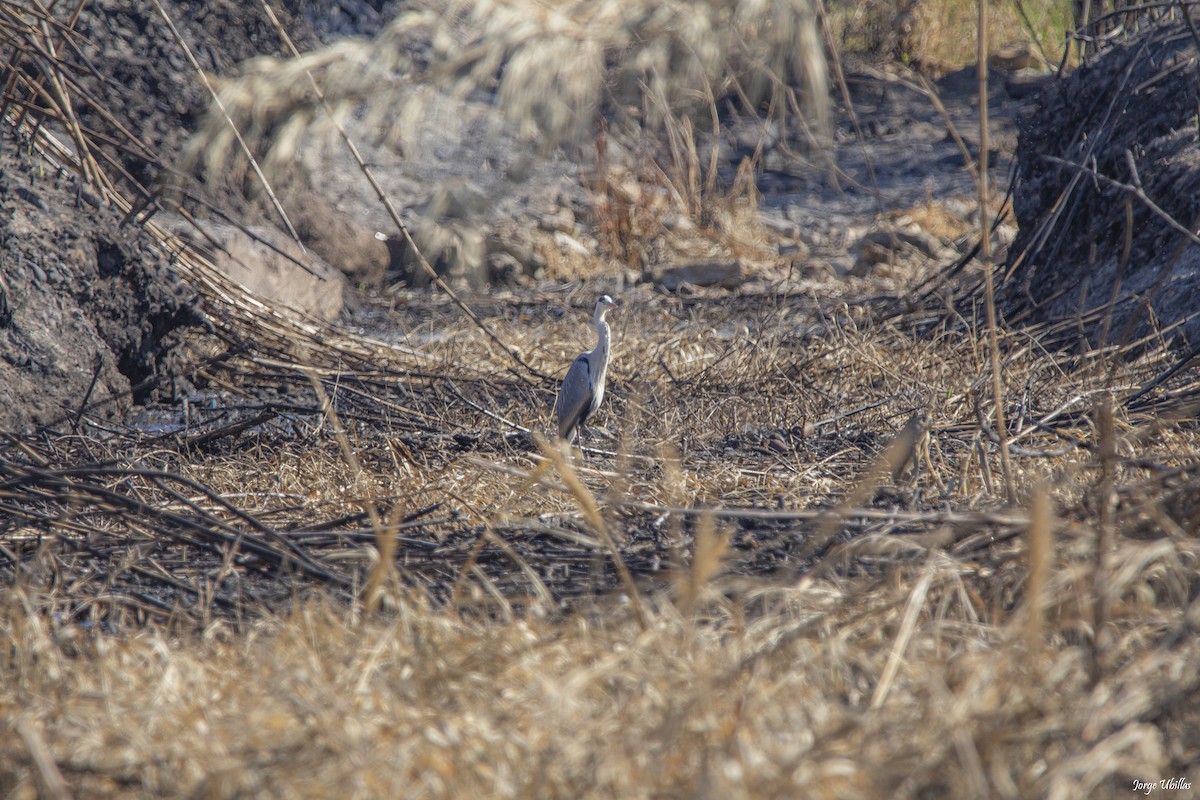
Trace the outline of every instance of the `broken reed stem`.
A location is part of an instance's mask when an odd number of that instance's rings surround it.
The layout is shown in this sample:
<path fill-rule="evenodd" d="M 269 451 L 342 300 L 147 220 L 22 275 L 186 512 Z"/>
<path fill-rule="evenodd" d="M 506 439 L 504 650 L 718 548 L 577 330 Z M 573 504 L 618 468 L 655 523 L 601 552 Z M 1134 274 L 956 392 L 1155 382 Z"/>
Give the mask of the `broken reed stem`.
<path fill-rule="evenodd" d="M 926 598 L 935 570 L 934 556 L 932 553 L 919 581 L 909 597 L 898 633 L 884 670 L 870 703 L 871 708 L 879 708 L 885 700 L 915 630 L 917 618 Z"/>
<path fill-rule="evenodd" d="M 1040 649 L 1044 630 L 1044 596 L 1050 570 L 1053 550 L 1053 509 L 1046 487 L 1040 484 L 1034 490 L 1031 502 L 1030 519 L 1027 531 L 1028 541 L 1027 547 L 1029 566 L 1026 600 L 1024 635 L 1027 654 L 1032 658 Z"/>
<path fill-rule="evenodd" d="M 553 463 L 566 486 L 579 503 L 585 518 L 609 551 L 620 580 L 633 606 L 640 628 L 645 632 L 649 627 L 648 618 L 636 585 L 604 521 L 594 496 L 579 477 L 560 445 L 561 441 L 549 442 L 539 434 L 535 434 L 535 440 L 546 457 Z"/>
<path fill-rule="evenodd" d="M 106 196 L 113 193 L 114 187 L 104 171 L 97 162 L 74 109 L 67 83 L 62 76 L 60 58 L 54 46 L 54 40 L 47 22 L 50 12 L 39 0 L 36 4 L 39 10 L 38 24 L 42 34 L 47 64 L 44 74 L 53 90 L 55 105 L 59 108 L 62 122 L 77 146 L 83 180 L 95 187 L 97 191 Z"/>
<path fill-rule="evenodd" d="M 981 236 L 980 260 L 984 271 L 986 314 L 991 365 L 993 398 L 1002 470 L 1007 501 L 1014 504 L 1016 496 L 1009 456 L 1007 429 L 1003 401 L 1003 388 L 999 353 L 989 218 L 989 206 L 990 192 L 988 171 L 989 167 L 988 59 L 988 0 L 978 0 L 978 45 L 977 62 L 979 103 L 980 137 L 978 168 L 979 212 Z"/>
<path fill-rule="evenodd" d="M 352 157 L 403 238 L 407 246 L 416 256 L 419 264 L 436 286 L 448 296 L 486 336 L 510 358 L 525 370 L 528 374 L 513 370 L 513 374 L 528 384 L 534 383 L 528 376 L 532 375 L 544 381 L 551 378 L 537 370 L 525 361 L 515 348 L 508 345 L 467 305 L 436 271 L 421 252 L 391 200 L 377 180 L 322 91 L 311 71 L 306 68 L 305 73 L 309 80 L 311 88 Z M 293 41 L 267 1 L 262 0 L 262 7 L 282 40 L 287 46 L 293 58 L 300 59 L 300 54 Z"/>
<path fill-rule="evenodd" d="M 1115 501 L 1114 484 L 1114 471 L 1116 459 L 1116 450 L 1113 399 L 1111 394 L 1105 394 L 1098 401 L 1095 407 L 1101 474 L 1097 499 L 1097 511 L 1096 546 L 1093 577 L 1093 621 L 1092 658 L 1090 666 L 1090 678 L 1094 686 L 1102 677 L 1108 640 L 1108 552 L 1112 538 L 1112 520 Z"/>
<path fill-rule="evenodd" d="M 694 613 L 698 605 L 701 593 L 710 580 L 717 575 L 728 549 L 731 536 L 729 531 L 718 533 L 715 523 L 715 516 L 710 513 L 702 513 L 696 523 L 696 531 L 693 544 L 693 555 L 690 570 L 681 573 L 677 587 L 679 597 L 678 606 L 681 613 L 685 618 L 690 618 Z"/>
<path fill-rule="evenodd" d="M 36 721 L 29 714 L 23 714 L 17 718 L 15 726 L 18 734 L 25 745 L 34 764 L 37 785 L 39 789 L 38 796 L 51 800 L 69 800 L 72 796 Z"/>
<path fill-rule="evenodd" d="M 398 532 L 397 524 L 390 524 L 385 526 L 373 499 L 365 496 L 364 503 L 371 525 L 376 537 L 377 558 L 371 567 L 363 593 L 364 610 L 369 616 L 378 610 L 383 597 L 383 589 L 394 568 L 395 538 Z M 305 371 L 317 397 L 323 413 L 329 421 L 344 460 L 351 470 L 356 484 L 360 481 L 362 469 L 335 410 L 319 379 L 311 372 Z M 397 523 L 400 518 L 393 513 L 392 523 Z"/>

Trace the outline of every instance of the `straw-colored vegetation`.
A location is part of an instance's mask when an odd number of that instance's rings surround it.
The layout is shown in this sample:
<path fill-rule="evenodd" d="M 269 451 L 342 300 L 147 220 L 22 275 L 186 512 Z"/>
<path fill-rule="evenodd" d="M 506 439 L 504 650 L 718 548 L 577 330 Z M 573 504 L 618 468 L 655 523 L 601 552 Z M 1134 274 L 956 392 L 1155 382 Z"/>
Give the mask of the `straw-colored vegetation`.
<path fill-rule="evenodd" d="M 273 178 L 287 173 L 303 144 L 330 132 L 330 117 L 309 90 L 307 74 L 313 74 L 333 101 L 335 117 L 345 116 L 371 95 L 370 124 L 411 154 L 432 146 L 445 131 L 428 129 L 429 102 L 447 92 L 464 99 L 481 91 L 495 94 L 496 107 L 520 137 L 548 146 L 590 138 L 602 114 L 620 129 L 644 125 L 656 130 L 694 113 L 707 124 L 710 106 L 723 99 L 786 121 L 808 138 L 828 136 L 829 118 L 826 65 L 814 4 L 809 0 L 716 0 L 696 3 L 563 0 L 538 4 L 534 14 L 525 0 L 477 0 L 445 8 L 443 3 L 415 3 L 372 41 L 345 41 L 290 60 L 260 58 L 247 64 L 240 78 L 222 83 L 209 117 L 191 143 L 184 164 L 204 165 L 208 178 L 227 178 L 231 162 L 240 177 L 243 153 L 226 118 L 234 119 L 247 145 Z"/>
<path fill-rule="evenodd" d="M 1200 550 L 1200 446 L 1194 421 L 1200 387 L 1156 341 L 1080 353 L 1070 327 L 999 332 L 1012 475 L 1002 475 L 983 315 L 970 285 L 940 286 L 936 264 L 898 272 L 894 283 L 804 281 L 780 269 L 756 296 L 630 290 L 617 317 L 609 395 L 585 461 L 541 445 L 557 375 L 589 341 L 588 311 L 606 278 L 470 303 L 474 320 L 440 296 L 397 296 L 388 312 L 398 343 L 286 318 L 247 297 L 185 251 L 178 267 L 201 290 L 214 330 L 192 338 L 188 374 L 226 406 L 163 435 L 133 429 L 7 440 L 0 462 L 0 559 L 13 578 L 0 592 L 0 781 L 10 797 L 958 797 L 1125 797 L 1136 781 L 1183 775 L 1200 759 L 1200 608 L 1195 577 Z"/>
<path fill-rule="evenodd" d="M 977 3 L 960 0 L 837 0 L 828 4 L 830 24 L 843 56 L 857 55 L 871 58 L 890 57 L 935 73 L 960 68 L 974 63 L 977 50 Z M 995 52 L 1017 43 L 1028 43 L 1050 63 L 1057 65 L 1062 56 L 1068 32 L 1075 28 L 1071 3 L 1053 0 L 1007 0 L 992 3 L 988 38 L 989 52 Z"/>
<path fill-rule="evenodd" d="M 1197 444 L 1194 428 L 1153 410 L 1122 409 L 1105 425 L 1105 398 L 1126 396 L 1170 363 L 1149 357 L 1109 375 L 1104 359 L 1055 356 L 1025 333 L 1005 336 L 1006 381 L 1014 397 L 1013 461 L 1020 502 L 1006 507 L 988 422 L 982 337 L 970 326 L 949 325 L 918 335 L 909 317 L 884 323 L 832 296 L 760 309 L 714 300 L 691 305 L 637 292 L 618 321 L 610 405 L 599 421 L 617 435 L 579 471 L 550 468 L 477 406 L 520 425 L 544 430 L 548 392 L 504 377 L 506 364 L 447 306 L 422 307 L 411 328 L 445 333 L 414 357 L 348 339 L 378 361 L 326 372 L 325 391 L 339 400 L 355 465 L 341 455 L 335 417 L 302 416 L 297 434 L 250 434 L 207 447 L 134 438 L 90 446 L 94 457 L 188 476 L 280 532 L 376 507 L 384 522 L 436 502 L 463 516 L 404 528 L 379 612 L 365 615 L 356 587 L 302 577 L 260 591 L 268 609 L 253 608 L 254 580 L 230 594 L 236 562 L 193 552 L 193 567 L 175 564 L 154 517 L 116 514 L 52 483 L 36 483 L 41 511 L 59 507 L 37 545 L 34 525 L 5 534 L 9 551 L 34 553 L 5 594 L 2 704 L 38 738 L 8 733 L 0 757 L 7 782 L 31 788 L 39 778 L 30 756 L 41 746 L 80 796 L 466 796 L 904 796 L 997 793 L 1007 796 L 1095 797 L 1183 768 L 1197 748 L 1195 607 Z M 583 344 L 584 309 L 556 323 L 543 305 L 524 313 L 497 303 L 486 321 L 540 370 L 555 371 Z M 380 541 L 373 536 L 311 550 L 321 565 L 364 580 Z M 135 592 L 137 564 L 199 588 L 172 611 Z M 213 374 L 232 385 L 310 385 L 294 364 L 268 375 L 241 358 Z M 155 482 L 133 474 L 123 484 L 151 507 L 186 511 Z M 909 438 L 900 454 L 886 446 L 915 408 L 927 410 L 929 439 Z M 87 530 L 97 554 L 135 542 L 123 562 L 81 560 L 68 545 Z M 81 457 L 66 443 L 30 446 L 52 471 Z M 611 534 L 638 587 L 624 588 L 601 535 Z M 244 525 L 202 494 L 188 500 L 239 529 Z M 281 363 L 268 331 L 258 329 L 262 365 Z M 447 376 L 443 382 L 400 376 L 400 363 Z M 439 431 L 463 433 L 475 444 L 460 448 Z M 351 419 L 373 409 L 391 422 Z M 4 496 L 32 507 L 16 485 Z M 379 402 L 349 403 L 363 389 Z"/>

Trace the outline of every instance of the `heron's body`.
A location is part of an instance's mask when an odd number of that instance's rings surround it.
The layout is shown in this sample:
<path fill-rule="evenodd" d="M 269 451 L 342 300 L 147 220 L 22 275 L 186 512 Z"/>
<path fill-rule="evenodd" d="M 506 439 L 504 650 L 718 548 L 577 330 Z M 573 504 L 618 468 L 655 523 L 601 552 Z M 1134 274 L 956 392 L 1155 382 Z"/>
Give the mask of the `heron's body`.
<path fill-rule="evenodd" d="M 596 347 L 591 351 L 580 354 L 573 362 L 564 379 L 555 404 L 559 437 L 572 442 L 582 427 L 600 406 L 604 396 L 611 341 L 611 332 L 605 317 L 606 313 L 618 305 L 606 294 L 596 304 L 594 318 L 598 339 Z"/>

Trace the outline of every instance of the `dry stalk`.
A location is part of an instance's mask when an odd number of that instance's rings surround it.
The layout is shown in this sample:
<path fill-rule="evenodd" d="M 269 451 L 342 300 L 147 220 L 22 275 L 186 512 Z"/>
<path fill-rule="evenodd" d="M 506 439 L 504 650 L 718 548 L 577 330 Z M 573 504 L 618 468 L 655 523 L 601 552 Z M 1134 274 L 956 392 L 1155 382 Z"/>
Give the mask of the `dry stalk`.
<path fill-rule="evenodd" d="M 1028 545 L 1029 574 L 1026 591 L 1025 622 L 1023 631 L 1026 649 L 1032 664 L 1036 662 L 1035 655 L 1041 651 L 1044 631 L 1044 608 L 1046 600 L 1046 588 L 1053 559 L 1053 536 L 1054 514 L 1050 498 L 1045 485 L 1039 485 L 1034 489 L 1031 501 L 1029 525 L 1027 529 Z"/>
<path fill-rule="evenodd" d="M 544 455 L 553 463 L 564 483 L 579 504 L 589 525 L 608 549 L 621 582 L 632 604 L 640 626 L 644 630 L 648 629 L 649 621 L 639 592 L 631 574 L 626 566 L 602 516 L 594 496 L 582 481 L 569 460 L 564 448 L 549 442 L 539 434 L 535 434 L 535 440 Z"/>
<path fill-rule="evenodd" d="M 883 673 L 871 699 L 870 708 L 880 708 L 885 701 L 916 628 L 917 619 L 925 600 L 935 572 L 936 555 L 932 553 L 920 578 L 910 594 L 898 632 Z"/>
<path fill-rule="evenodd" d="M 27 714 L 21 714 L 16 721 L 16 730 L 29 753 L 35 767 L 40 796 L 49 800 L 69 800 L 72 796 L 37 723 Z"/>
<path fill-rule="evenodd" d="M 819 15 L 832 60 L 833 74 L 840 94 L 854 129 L 856 141 L 861 149 L 870 182 L 870 188 L 880 208 L 882 208 L 882 198 L 872 158 L 866 146 L 866 138 L 853 105 L 852 98 L 842 67 L 839 53 L 840 49 L 834 39 L 830 25 L 824 0 L 814 0 Z M 836 178 L 840 171 L 831 157 L 830 160 L 830 178 Z"/>
<path fill-rule="evenodd" d="M 1044 64 L 1051 64 L 1052 62 L 1043 45 L 1039 31 L 1033 24 L 1024 6 L 1023 0 L 1014 0 L 1014 4 L 1016 8 L 1022 24 L 1033 43 L 1037 49 Z M 1064 52 L 1069 52 L 1069 46 L 1064 42 Z"/>
<path fill-rule="evenodd" d="M 1108 629 L 1110 596 L 1109 555 L 1113 540 L 1113 510 L 1117 498 L 1114 490 L 1116 454 L 1116 437 L 1114 421 L 1113 400 L 1111 394 L 1103 394 L 1094 407 L 1096 419 L 1101 476 L 1096 495 L 1097 514 L 1093 576 L 1093 631 L 1090 675 L 1093 685 L 1103 677 L 1106 665 L 1106 653 L 1113 639 L 1112 632 Z"/>
<path fill-rule="evenodd" d="M 485 536 L 497 545 L 521 571 L 529 582 L 537 599 L 546 610 L 554 607 L 554 598 L 546 585 L 526 559 L 522 558 L 510 544 L 497 534 L 490 524 L 485 529 Z"/>
<path fill-rule="evenodd" d="M 588 192 L 592 218 L 604 250 L 614 258 L 631 267 L 638 268 L 643 267 L 648 244 L 662 229 L 663 202 L 658 193 L 659 187 L 669 188 L 680 206 L 686 205 L 677 189 L 663 184 L 666 173 L 647 157 L 641 174 L 630 172 L 624 173 L 627 180 L 636 181 L 637 185 L 631 191 L 618 179 L 614 179 L 616 169 L 607 157 L 609 136 L 602 120 L 594 141 L 594 179 L 583 181 Z"/>
<path fill-rule="evenodd" d="M 378 558 L 369 571 L 368 579 L 364 587 L 363 596 L 365 600 L 365 612 L 370 615 L 379 610 L 383 598 L 387 582 L 393 577 L 396 559 L 398 526 L 403 515 L 404 504 L 398 503 L 391 509 L 386 525 L 376 529 L 376 543 Z M 368 500 L 369 507 L 374 507 L 374 502 Z"/>
<path fill-rule="evenodd" d="M 916 76 L 920 84 L 920 88 L 942 118 L 949 134 L 958 148 L 963 158 L 965 167 L 977 184 L 980 180 L 979 165 L 971 155 L 969 150 L 950 114 L 943 103 L 935 87 L 924 74 L 917 72 Z M 981 225 L 983 231 L 987 230 L 986 220 Z"/>
<path fill-rule="evenodd" d="M 1001 463 L 1007 502 L 1015 503 L 1016 493 L 1010 461 L 998 338 L 994 280 L 989 222 L 989 205 L 990 199 L 988 151 L 990 144 L 988 121 L 988 0 L 978 0 L 978 44 L 977 67 L 979 86 L 980 150 L 978 165 L 978 186 L 981 242 L 980 259 L 985 281 L 985 301 L 992 380 L 992 390 Z"/>
<path fill-rule="evenodd" d="M 720 571 L 729 546 L 731 534 L 728 530 L 718 534 L 715 523 L 715 518 L 712 514 L 702 513 L 697 520 L 690 569 L 678 574 L 676 585 L 679 611 L 684 618 L 691 618 L 695 612 L 701 595 L 705 587 Z"/>
<path fill-rule="evenodd" d="M 290 236 L 300 247 L 302 252 L 306 252 L 299 236 L 249 146 L 204 70 L 200 66 L 188 44 L 175 26 L 173 21 L 159 0 L 150 0 L 171 31 L 174 39 L 179 44 L 192 68 L 209 93 L 236 139 L 243 154 L 247 159 L 277 213 L 285 225 Z"/>
<path fill-rule="evenodd" d="M 394 557 L 396 546 L 395 539 L 397 532 L 394 525 L 385 525 L 373 498 L 365 497 L 363 501 L 376 537 L 376 559 L 372 564 L 363 595 L 365 610 L 370 615 L 378 610 L 383 598 L 383 590 L 395 568 Z M 306 372 L 323 413 L 331 427 L 343 458 L 350 469 L 356 484 L 361 482 L 363 471 L 347 435 L 321 381 L 313 373 Z M 385 553 L 393 556 L 385 558 Z"/>
<path fill-rule="evenodd" d="M 104 194 L 112 194 L 113 188 L 112 183 L 96 161 L 89 141 L 84 134 L 67 88 L 60 66 L 60 59 L 56 51 L 47 20 L 49 12 L 40 0 L 35 3 L 41 12 L 38 21 L 50 66 L 44 73 L 53 90 L 55 104 L 61 112 L 60 118 L 67 128 L 79 151 L 80 163 L 83 168 L 82 177 Z"/>
<path fill-rule="evenodd" d="M 525 559 L 495 530 L 496 520 L 502 516 L 496 513 L 489 519 L 469 501 L 456 492 L 448 491 L 447 494 L 470 512 L 482 526 L 481 533 L 472 547 L 466 563 L 460 571 L 453 590 L 451 608 L 460 609 L 463 580 L 468 572 L 474 572 L 484 543 L 491 542 L 499 548 L 525 576 L 533 590 L 534 595 L 545 609 L 553 608 L 554 598 L 545 583 Z M 549 462 L 543 461 L 535 472 L 540 475 L 549 469 Z M 529 485 L 525 485 L 516 495 L 521 496 Z"/>

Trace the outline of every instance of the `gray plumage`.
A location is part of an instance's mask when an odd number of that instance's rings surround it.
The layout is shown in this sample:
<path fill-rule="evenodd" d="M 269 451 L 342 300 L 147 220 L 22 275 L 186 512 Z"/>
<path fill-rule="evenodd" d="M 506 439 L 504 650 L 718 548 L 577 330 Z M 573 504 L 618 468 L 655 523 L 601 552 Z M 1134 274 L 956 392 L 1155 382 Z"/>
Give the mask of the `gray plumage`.
<path fill-rule="evenodd" d="M 620 306 L 610 296 L 605 295 L 599 298 L 595 307 L 594 318 L 598 339 L 596 347 L 591 351 L 580 354 L 573 362 L 564 379 L 555 404 L 559 437 L 572 442 L 583 426 L 599 407 L 603 399 L 610 352 L 611 331 L 605 317 L 607 312 Z"/>

